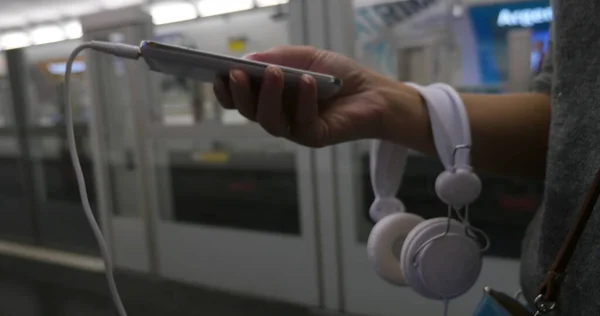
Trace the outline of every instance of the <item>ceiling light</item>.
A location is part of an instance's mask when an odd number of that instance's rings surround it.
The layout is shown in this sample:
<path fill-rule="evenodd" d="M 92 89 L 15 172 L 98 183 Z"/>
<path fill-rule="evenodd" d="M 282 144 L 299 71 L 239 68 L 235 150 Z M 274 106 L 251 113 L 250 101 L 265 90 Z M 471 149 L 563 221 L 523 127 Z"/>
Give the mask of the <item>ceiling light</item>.
<path fill-rule="evenodd" d="M 13 49 L 25 47 L 31 45 L 30 39 L 27 33 L 23 32 L 14 32 L 8 33 L 0 36 L 0 48 L 5 50 L 9 49 Z"/>
<path fill-rule="evenodd" d="M 36 45 L 58 42 L 65 40 L 66 38 L 64 30 L 58 26 L 44 26 L 33 29 L 30 33 L 30 37 L 33 44 Z"/>
<path fill-rule="evenodd" d="M 265 7 L 278 5 L 283 4 L 285 4 L 289 2 L 289 0 L 256 0 L 256 3 L 258 7 Z"/>
<path fill-rule="evenodd" d="M 83 31 L 80 22 L 76 21 L 71 21 L 73 22 L 69 22 L 64 25 L 63 26 L 64 32 L 67 38 L 70 39 L 78 39 L 82 37 L 83 35 Z"/>
<path fill-rule="evenodd" d="M 200 0 L 197 4 L 198 10 L 201 16 L 205 17 L 236 12 L 241 11 L 252 9 L 254 6 L 254 0 Z"/>
<path fill-rule="evenodd" d="M 143 0 L 101 0 L 99 1 L 104 8 L 109 9 L 115 9 L 132 6 L 141 4 L 145 1 Z"/>
<path fill-rule="evenodd" d="M 193 4 L 186 2 L 166 2 L 152 5 L 150 9 L 150 13 L 152 17 L 154 25 L 161 25 L 171 23 L 179 22 L 194 19 L 198 17 L 197 12 Z"/>

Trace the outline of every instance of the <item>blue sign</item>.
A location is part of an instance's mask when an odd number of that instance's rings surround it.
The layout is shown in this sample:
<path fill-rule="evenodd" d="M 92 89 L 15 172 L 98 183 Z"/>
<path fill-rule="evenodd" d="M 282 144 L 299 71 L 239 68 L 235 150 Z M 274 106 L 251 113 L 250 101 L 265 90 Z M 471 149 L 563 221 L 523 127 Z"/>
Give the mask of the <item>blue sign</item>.
<path fill-rule="evenodd" d="M 536 25 L 551 23 L 553 15 L 551 6 L 546 6 L 544 7 L 539 7 L 528 9 L 516 9 L 512 10 L 508 8 L 501 9 L 496 20 L 496 25 L 499 27 L 532 27 Z"/>
<path fill-rule="evenodd" d="M 470 7 L 469 14 L 477 43 L 477 51 L 482 85 L 496 85 L 505 82 L 508 77 L 508 49 L 507 36 L 509 31 L 516 28 L 528 28 L 532 29 L 532 46 L 547 48 L 548 32 L 552 18 L 552 10 L 549 0 L 534 0 L 530 1 Z M 544 52 L 531 52 L 537 56 Z M 533 43 L 541 40 L 542 44 Z M 537 58 L 532 57 L 532 61 Z"/>

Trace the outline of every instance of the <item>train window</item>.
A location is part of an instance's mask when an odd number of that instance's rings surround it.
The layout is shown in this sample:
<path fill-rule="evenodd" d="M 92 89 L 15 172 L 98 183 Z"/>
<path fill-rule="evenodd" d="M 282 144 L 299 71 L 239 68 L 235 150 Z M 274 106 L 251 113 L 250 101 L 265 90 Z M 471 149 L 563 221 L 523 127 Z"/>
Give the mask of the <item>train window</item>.
<path fill-rule="evenodd" d="M 164 219 L 176 222 L 277 233 L 299 235 L 301 230 L 296 169 L 296 155 L 294 149 L 281 147 L 271 141 L 265 141 L 264 147 L 257 141 L 245 142 L 251 144 L 245 147 L 222 144 L 213 144 L 209 146 L 190 146 L 180 142 L 170 141 L 157 145 L 157 168 L 161 214 Z"/>
<path fill-rule="evenodd" d="M 40 61 L 32 65 L 29 69 L 30 87 L 32 94 L 32 102 L 30 102 L 29 117 L 30 124 L 34 126 L 64 126 L 64 97 L 62 93 L 63 86 L 62 84 L 66 63 L 66 59 L 52 59 Z M 91 106 L 91 99 L 85 83 L 83 75 L 86 69 L 86 64 L 82 57 L 75 61 L 73 68 L 73 74 L 71 84 L 71 99 L 74 115 L 73 117 L 76 124 L 86 124 L 89 118 L 89 113 Z"/>
<path fill-rule="evenodd" d="M 473 225 L 485 231 L 491 239 L 491 246 L 486 255 L 510 258 L 520 258 L 520 245 L 527 226 L 541 203 L 543 188 L 542 183 L 533 181 L 509 180 L 483 174 L 479 174 L 482 180 L 484 189 L 481 196 L 470 208 L 470 219 Z M 435 193 L 434 184 L 439 173 L 443 170 L 443 166 L 436 159 L 418 155 L 410 155 L 402 184 L 398 196 L 405 204 L 409 212 L 415 213 L 427 218 L 446 216 L 447 212 L 445 205 L 440 202 Z M 362 173 L 363 202 L 362 209 L 364 210 L 358 236 L 360 242 L 366 242 L 372 225 L 368 214 L 368 210 L 374 198 L 370 182 L 370 176 L 368 172 L 369 158 L 367 153 L 363 153 L 361 157 Z"/>

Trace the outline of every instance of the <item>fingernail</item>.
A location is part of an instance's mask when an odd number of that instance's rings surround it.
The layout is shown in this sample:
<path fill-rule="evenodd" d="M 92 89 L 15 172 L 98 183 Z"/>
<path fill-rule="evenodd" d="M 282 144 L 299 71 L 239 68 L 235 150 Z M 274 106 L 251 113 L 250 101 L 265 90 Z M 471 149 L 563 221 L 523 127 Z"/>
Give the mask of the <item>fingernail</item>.
<path fill-rule="evenodd" d="M 235 78 L 239 76 L 238 71 L 239 70 L 232 70 L 230 73 L 230 79 L 232 83 L 237 84 L 239 79 Z"/>
<path fill-rule="evenodd" d="M 312 84 L 313 79 L 312 76 L 310 76 L 305 74 L 303 75 L 302 76 L 302 80 L 304 83 L 309 85 Z"/>
<path fill-rule="evenodd" d="M 275 66 L 269 66 L 266 68 L 266 72 L 270 75 L 269 78 L 270 81 L 276 81 L 281 80 L 282 75 L 280 70 Z"/>
<path fill-rule="evenodd" d="M 243 56 L 242 59 L 251 59 L 258 53 L 254 52 L 251 52 L 253 53 L 249 53 Z"/>
<path fill-rule="evenodd" d="M 269 65 L 268 67 L 267 65 L 266 71 L 273 75 L 278 75 L 278 72 L 276 67 L 271 65 Z"/>

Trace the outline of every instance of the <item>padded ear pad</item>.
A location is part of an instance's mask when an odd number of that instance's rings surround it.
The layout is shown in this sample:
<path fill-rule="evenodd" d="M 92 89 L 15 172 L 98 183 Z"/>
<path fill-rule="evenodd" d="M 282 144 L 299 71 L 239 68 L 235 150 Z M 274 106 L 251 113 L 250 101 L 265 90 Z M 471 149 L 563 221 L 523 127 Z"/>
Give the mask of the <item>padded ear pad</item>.
<path fill-rule="evenodd" d="M 444 203 L 457 207 L 462 207 L 473 203 L 479 196 L 482 189 L 482 185 L 481 181 L 477 175 L 469 170 L 463 169 L 457 169 L 454 171 L 443 171 L 437 178 L 435 184 L 435 189 L 438 196 Z"/>
<path fill-rule="evenodd" d="M 480 247 L 475 241 L 465 235 L 464 226 L 456 220 L 451 220 L 449 233 L 430 242 L 417 253 L 420 247 L 432 239 L 444 233 L 448 222 L 448 218 L 434 218 L 422 222 L 413 229 L 407 237 L 402 248 L 400 261 L 405 280 L 416 292 L 427 298 L 437 300 L 453 299 L 463 294 L 471 288 L 477 280 L 482 266 L 482 261 Z"/>
<path fill-rule="evenodd" d="M 377 198 L 373 203 L 370 208 L 369 213 L 371 219 L 376 223 L 385 217 L 392 214 L 397 213 L 404 213 L 406 210 L 405 206 L 399 199 L 395 198 Z"/>
<path fill-rule="evenodd" d="M 390 283 L 397 285 L 406 285 L 399 261 L 401 249 L 403 243 L 406 237 L 412 229 L 425 219 L 417 215 L 409 213 L 397 213 L 384 218 L 375 225 L 370 233 L 367 245 L 368 258 L 379 276 Z"/>

